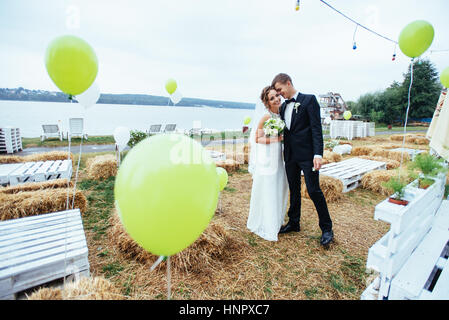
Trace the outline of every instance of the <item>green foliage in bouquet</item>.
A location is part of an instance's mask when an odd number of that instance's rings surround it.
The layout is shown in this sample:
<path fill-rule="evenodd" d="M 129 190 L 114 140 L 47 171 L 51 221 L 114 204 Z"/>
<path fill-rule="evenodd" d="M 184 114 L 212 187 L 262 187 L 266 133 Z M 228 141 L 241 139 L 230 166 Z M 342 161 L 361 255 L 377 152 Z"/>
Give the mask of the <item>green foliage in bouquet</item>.
<path fill-rule="evenodd" d="M 284 121 L 279 118 L 270 118 L 264 122 L 263 129 L 264 132 L 267 137 L 270 136 L 277 136 L 283 133 L 285 126 L 285 125 Z"/>

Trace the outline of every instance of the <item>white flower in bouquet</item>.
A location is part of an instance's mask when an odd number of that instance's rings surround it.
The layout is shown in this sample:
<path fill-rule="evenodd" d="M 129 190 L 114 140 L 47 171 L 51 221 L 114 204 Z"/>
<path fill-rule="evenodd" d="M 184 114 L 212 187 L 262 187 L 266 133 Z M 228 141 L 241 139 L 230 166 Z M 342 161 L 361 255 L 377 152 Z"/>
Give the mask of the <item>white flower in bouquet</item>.
<path fill-rule="evenodd" d="M 278 118 L 271 118 L 264 122 L 263 129 L 266 136 L 278 136 L 284 131 L 285 125 L 284 121 L 282 119 Z"/>

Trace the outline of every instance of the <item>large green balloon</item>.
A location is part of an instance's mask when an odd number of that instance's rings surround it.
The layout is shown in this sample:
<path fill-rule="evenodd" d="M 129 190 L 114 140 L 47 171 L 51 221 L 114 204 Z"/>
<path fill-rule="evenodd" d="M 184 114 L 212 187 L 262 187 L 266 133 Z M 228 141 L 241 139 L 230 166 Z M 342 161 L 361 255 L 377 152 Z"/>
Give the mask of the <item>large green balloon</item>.
<path fill-rule="evenodd" d="M 443 70 L 443 71 L 440 75 L 440 80 L 444 87 L 449 88 L 449 67 L 448 67 Z"/>
<path fill-rule="evenodd" d="M 156 255 L 169 256 L 181 251 L 194 242 L 206 228 L 214 213 L 218 202 L 219 185 L 216 165 L 204 148 L 197 142 L 183 135 L 173 134 L 162 134 L 146 138 L 131 149 L 122 163 L 117 173 L 114 192 L 121 220 L 128 234 L 144 249 Z"/>
<path fill-rule="evenodd" d="M 175 80 L 174 79 L 170 79 L 168 80 L 167 81 L 165 87 L 167 91 L 169 94 L 173 94 L 176 90 L 177 88 L 177 84 Z"/>
<path fill-rule="evenodd" d="M 352 115 L 351 111 L 347 110 L 343 113 L 343 116 L 345 120 L 349 120 L 352 116 Z"/>
<path fill-rule="evenodd" d="M 90 45 L 82 39 L 71 35 L 67 35 L 56 38 L 52 41 L 47 48 L 45 56 L 45 63 L 48 74 L 58 88 L 65 93 L 72 95 L 77 95 L 82 93 L 90 87 L 96 78 L 98 71 L 98 62 L 96 54 Z"/>
<path fill-rule="evenodd" d="M 228 182 L 228 176 L 227 172 L 224 168 L 220 167 L 217 167 L 216 169 L 218 177 L 219 177 L 219 190 L 222 191 L 226 186 Z"/>
<path fill-rule="evenodd" d="M 433 40 L 434 36 L 434 30 L 433 26 L 429 23 L 423 20 L 417 20 L 407 25 L 401 32 L 399 36 L 399 46 L 402 52 L 407 56 L 412 58 L 417 57 L 424 53 L 430 46 Z"/>
<path fill-rule="evenodd" d="M 251 117 L 247 116 L 244 118 L 244 125 L 248 125 L 251 121 Z"/>

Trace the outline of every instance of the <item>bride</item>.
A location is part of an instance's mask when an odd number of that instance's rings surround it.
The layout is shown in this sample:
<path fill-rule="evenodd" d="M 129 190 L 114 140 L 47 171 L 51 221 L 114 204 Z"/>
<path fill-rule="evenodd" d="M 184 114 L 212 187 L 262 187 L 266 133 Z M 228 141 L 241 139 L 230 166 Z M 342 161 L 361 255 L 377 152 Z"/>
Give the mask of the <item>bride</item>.
<path fill-rule="evenodd" d="M 281 103 L 281 99 L 279 95 L 271 86 L 267 86 L 262 91 L 260 98 L 261 102 L 257 103 L 253 119 L 254 123 L 250 136 L 250 150 L 248 171 L 252 174 L 253 181 L 250 204 L 250 209 L 247 224 L 248 229 L 266 240 L 273 241 L 278 241 L 278 233 L 283 223 L 288 201 L 288 184 L 283 161 L 282 150 L 282 136 L 274 137 L 266 137 L 263 130 L 263 123 L 270 118 L 280 118 L 279 113 Z"/>

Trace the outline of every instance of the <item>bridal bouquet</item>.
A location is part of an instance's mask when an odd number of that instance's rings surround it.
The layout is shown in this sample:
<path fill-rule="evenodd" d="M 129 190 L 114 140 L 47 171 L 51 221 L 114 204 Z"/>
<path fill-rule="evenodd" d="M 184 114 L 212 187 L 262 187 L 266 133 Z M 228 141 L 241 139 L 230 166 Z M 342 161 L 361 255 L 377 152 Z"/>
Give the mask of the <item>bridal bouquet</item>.
<path fill-rule="evenodd" d="M 284 121 L 279 118 L 271 118 L 264 122 L 263 128 L 264 132 L 267 137 L 272 136 L 278 136 L 284 131 L 285 125 Z"/>

